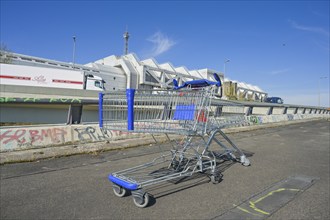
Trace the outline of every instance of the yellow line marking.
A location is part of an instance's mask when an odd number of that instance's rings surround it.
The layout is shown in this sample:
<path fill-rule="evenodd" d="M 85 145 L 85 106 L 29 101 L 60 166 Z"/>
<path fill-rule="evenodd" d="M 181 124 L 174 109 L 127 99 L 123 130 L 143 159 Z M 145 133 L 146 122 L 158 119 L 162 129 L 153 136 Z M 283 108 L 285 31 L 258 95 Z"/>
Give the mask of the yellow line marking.
<path fill-rule="evenodd" d="M 248 210 L 234 204 L 233 204 L 235 207 L 244 212 L 257 216 L 262 217 L 261 215 L 253 213 L 249 211 Z"/>
<path fill-rule="evenodd" d="M 252 210 L 262 214 L 265 215 L 270 215 L 270 213 L 260 209 L 256 207 L 256 204 L 260 202 L 266 198 L 270 196 L 274 195 L 274 193 L 276 193 L 284 191 L 301 191 L 300 189 L 286 188 L 280 188 L 276 190 L 274 190 L 272 191 L 265 195 L 266 196 L 261 197 L 255 201 L 249 201 L 249 207 L 253 209 Z M 241 207 L 234 204 L 233 204 L 235 207 L 244 212 L 247 213 L 257 216 L 262 216 L 262 215 L 255 213 L 252 212 L 246 209 Z"/>
<path fill-rule="evenodd" d="M 250 201 L 249 200 L 250 205 L 250 209 L 251 208 L 257 212 L 261 213 L 265 215 L 269 215 L 271 213 L 269 213 L 257 208 L 256 206 L 255 208 L 255 203 L 254 203 Z"/>
<path fill-rule="evenodd" d="M 276 190 L 274 190 L 270 192 L 264 196 L 260 198 L 253 202 L 254 201 L 249 201 L 250 205 L 251 208 L 256 211 L 265 215 L 269 215 L 270 213 L 257 208 L 256 205 L 258 203 L 268 197 L 273 195 L 275 193 L 284 191 L 288 190 L 286 191 L 302 191 L 299 189 L 294 189 L 280 188 Z"/>

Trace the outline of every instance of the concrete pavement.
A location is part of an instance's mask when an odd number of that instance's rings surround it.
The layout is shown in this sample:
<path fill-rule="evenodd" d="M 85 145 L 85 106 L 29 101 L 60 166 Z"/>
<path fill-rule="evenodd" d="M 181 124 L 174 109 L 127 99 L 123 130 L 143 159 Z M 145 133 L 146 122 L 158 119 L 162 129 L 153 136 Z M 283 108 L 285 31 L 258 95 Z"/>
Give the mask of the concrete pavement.
<path fill-rule="evenodd" d="M 142 209 L 138 208 L 133 204 L 132 197 L 118 198 L 113 194 L 111 185 L 107 178 L 107 174 L 149 161 L 159 155 L 159 149 L 157 145 L 151 145 L 119 150 L 45 160 L 40 160 L 28 163 L 6 164 L 1 166 L 1 184 L 0 215 L 1 219 L 217 219 L 246 201 L 258 202 L 254 195 L 260 195 L 276 183 L 293 176 L 313 177 L 313 183 L 304 188 L 300 193 L 291 196 L 288 201 L 263 218 L 274 219 L 329 219 L 330 154 L 329 147 L 329 121 L 320 120 L 230 134 L 231 139 L 242 149 L 247 153 L 252 164 L 249 168 L 236 163 L 221 163 L 220 168 L 223 175 L 223 181 L 218 184 L 211 184 L 208 176 L 203 174 L 197 174 L 189 178 L 185 178 L 150 187 L 146 189 L 155 198 L 147 208 Z M 242 219 L 251 219 L 251 216 L 243 215 Z M 164 150 L 170 147 L 164 144 Z"/>

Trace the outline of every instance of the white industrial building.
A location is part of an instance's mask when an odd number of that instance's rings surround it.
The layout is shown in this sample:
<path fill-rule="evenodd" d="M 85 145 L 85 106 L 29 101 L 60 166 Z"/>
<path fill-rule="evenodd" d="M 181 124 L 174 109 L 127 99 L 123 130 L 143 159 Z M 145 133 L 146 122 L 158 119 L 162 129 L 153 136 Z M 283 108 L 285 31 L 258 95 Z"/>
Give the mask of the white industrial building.
<path fill-rule="evenodd" d="M 40 66 L 52 68 L 73 69 L 92 73 L 103 78 L 106 82 L 105 87 L 108 91 L 114 91 L 129 88 L 149 89 L 158 88 L 173 88 L 173 79 L 175 79 L 181 84 L 186 81 L 197 79 L 206 79 L 215 81 L 213 78 L 213 73 L 217 73 L 219 76 L 222 82 L 228 81 L 221 72 L 209 69 L 189 70 L 185 66 L 176 67 L 169 63 L 159 64 L 156 60 L 152 58 L 144 60 L 140 60 L 136 55 L 132 53 L 121 56 L 109 56 L 84 65 L 63 62 L 57 61 L 14 53 L 10 53 L 1 51 L 2 60 L 5 57 L 10 59 L 11 64 Z M 252 85 L 242 82 L 232 81 L 237 84 L 236 93 L 237 97 L 248 97 L 252 100 L 261 101 L 268 95 L 257 86 Z M 217 94 L 225 99 L 222 89 L 218 89 Z"/>
<path fill-rule="evenodd" d="M 224 82 L 231 82 L 231 84 L 234 84 L 235 90 L 235 94 L 238 99 L 246 100 L 261 101 L 265 101 L 263 100 L 267 97 L 267 93 L 263 91 L 260 87 L 243 82 L 240 82 L 236 80 L 231 80 L 227 78 L 224 78 Z"/>

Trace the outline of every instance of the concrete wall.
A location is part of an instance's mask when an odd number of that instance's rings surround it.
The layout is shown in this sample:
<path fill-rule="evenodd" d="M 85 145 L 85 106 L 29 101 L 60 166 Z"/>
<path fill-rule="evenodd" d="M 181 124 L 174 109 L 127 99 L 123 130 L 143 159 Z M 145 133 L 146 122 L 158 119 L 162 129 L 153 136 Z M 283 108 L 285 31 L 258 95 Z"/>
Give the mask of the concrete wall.
<path fill-rule="evenodd" d="M 121 139 L 134 138 L 145 134 L 135 134 L 99 128 L 98 124 L 91 124 L 89 125 L 58 125 L 36 126 L 29 126 L 15 127 L 11 126 L 5 127 L 1 127 L 0 132 L 0 152 L 18 151 L 27 149 L 40 148 L 52 146 L 58 146 L 79 143 L 95 142 Z M 321 115 L 313 114 L 289 114 L 285 115 L 270 115 L 248 116 L 233 116 L 220 118 L 212 122 L 220 124 L 218 126 L 229 127 L 237 127 L 258 125 L 272 123 L 278 123 L 290 121 L 325 117 L 329 118 L 330 115 L 319 114 Z"/>
<path fill-rule="evenodd" d="M 48 108 L 43 108 L 43 106 L 37 105 L 29 105 L 31 106 L 23 105 L 5 105 L 5 104 L 0 107 L 0 114 L 1 122 L 5 123 L 8 122 L 31 123 L 37 124 L 38 123 L 42 124 L 42 123 L 46 124 L 59 123 L 66 123 L 67 119 L 69 106 L 61 106 L 55 109 L 53 105 L 51 109 L 48 104 Z"/>
<path fill-rule="evenodd" d="M 57 124 L 66 123 L 68 116 L 68 112 L 70 108 L 70 105 L 56 105 L 44 104 L 34 105 L 18 104 L 12 105 L 2 104 L 0 107 L 0 118 L 2 123 L 20 123 L 43 124 Z M 98 106 L 94 105 L 84 105 L 81 117 L 82 122 L 98 122 Z"/>
<path fill-rule="evenodd" d="M 58 146 L 77 143 L 98 142 L 98 141 L 113 140 L 129 138 L 135 137 L 140 134 L 133 134 L 125 132 L 116 131 L 112 131 L 105 129 L 101 129 L 96 123 L 91 125 L 55 125 L 41 126 L 33 127 L 35 126 L 12 127 L 11 126 L 5 127 L 0 128 L 0 152 L 4 152 L 21 150 L 46 147 L 53 146 Z"/>

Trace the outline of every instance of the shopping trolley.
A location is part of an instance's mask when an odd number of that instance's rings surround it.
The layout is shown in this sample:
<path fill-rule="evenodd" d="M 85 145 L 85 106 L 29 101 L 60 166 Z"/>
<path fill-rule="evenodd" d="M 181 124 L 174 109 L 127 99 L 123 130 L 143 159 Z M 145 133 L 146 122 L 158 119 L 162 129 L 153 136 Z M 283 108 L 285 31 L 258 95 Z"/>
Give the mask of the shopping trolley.
<path fill-rule="evenodd" d="M 147 206 L 149 202 L 149 195 L 144 189 L 145 187 L 182 177 L 190 176 L 198 172 L 208 174 L 212 183 L 217 183 L 221 181 L 222 175 L 219 169 L 217 169 L 217 160 L 225 158 L 239 162 L 246 166 L 250 165 L 249 161 L 241 150 L 221 131 L 221 117 L 218 117 L 219 110 L 229 103 L 218 99 L 213 106 L 212 100 L 215 100 L 215 91 L 222 85 L 218 75 L 214 74 L 216 81 L 204 80 L 196 80 L 185 82 L 183 85 L 179 86 L 176 80 L 173 80 L 174 90 L 142 90 L 128 89 L 125 91 L 117 91 L 99 94 L 99 125 L 110 130 L 115 130 L 138 133 L 149 133 L 152 135 L 159 133 L 165 134 L 168 139 L 173 145 L 171 150 L 165 153 L 149 162 L 110 174 L 108 178 L 113 184 L 113 190 L 115 195 L 122 198 L 131 192 L 135 205 L 142 208 Z M 183 137 L 181 141 L 171 141 L 169 134 L 179 134 Z M 210 150 L 210 145 L 214 142 L 223 150 L 218 152 Z M 222 140 L 226 140 L 226 145 Z M 217 138 L 220 135 L 222 139 Z M 231 107 L 235 107 L 233 103 Z"/>

